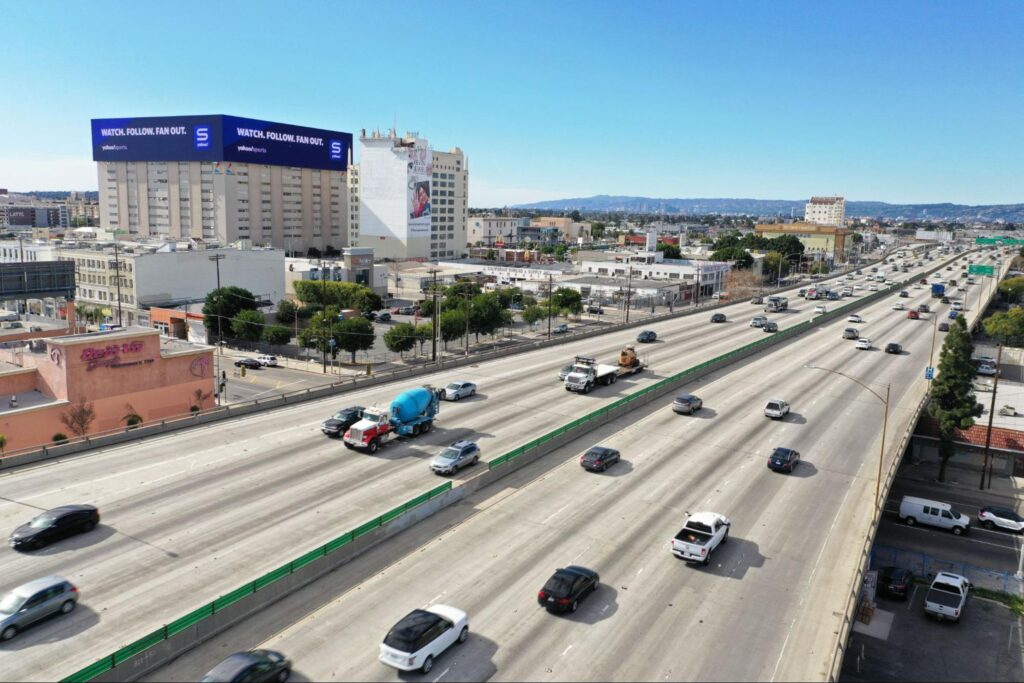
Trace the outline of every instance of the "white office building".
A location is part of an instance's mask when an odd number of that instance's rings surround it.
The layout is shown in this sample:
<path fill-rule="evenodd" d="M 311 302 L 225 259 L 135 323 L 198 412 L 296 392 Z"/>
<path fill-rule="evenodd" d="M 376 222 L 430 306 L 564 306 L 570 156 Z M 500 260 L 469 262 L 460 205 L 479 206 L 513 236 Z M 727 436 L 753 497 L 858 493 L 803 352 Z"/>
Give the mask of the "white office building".
<path fill-rule="evenodd" d="M 349 199 L 354 202 L 358 196 L 358 215 L 352 210 L 349 216 L 353 226 L 350 232 L 351 240 L 359 246 L 372 248 L 377 257 L 397 260 L 447 258 L 458 258 L 467 252 L 468 168 L 462 149 L 454 148 L 448 152 L 431 150 L 428 140 L 413 132 L 399 138 L 393 129 L 384 135 L 376 131 L 368 136 L 365 130 L 361 134 L 358 170 L 354 168 L 349 184 Z"/>
<path fill-rule="evenodd" d="M 831 197 L 812 197 L 805 207 L 805 221 L 813 224 L 842 227 L 845 219 L 845 201 L 843 197 L 835 196 Z"/>

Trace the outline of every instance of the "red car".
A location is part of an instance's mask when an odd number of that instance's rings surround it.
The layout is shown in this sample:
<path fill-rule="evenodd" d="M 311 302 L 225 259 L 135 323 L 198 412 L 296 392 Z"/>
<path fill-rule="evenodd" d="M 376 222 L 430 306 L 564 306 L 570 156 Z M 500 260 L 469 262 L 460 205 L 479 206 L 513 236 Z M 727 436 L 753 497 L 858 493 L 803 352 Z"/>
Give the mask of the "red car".
<path fill-rule="evenodd" d="M 923 285 L 927 285 L 928 284 L 927 279 L 923 278 L 921 280 L 920 278 L 919 284 Z"/>
<path fill-rule="evenodd" d="M 915 320 L 920 318 L 920 316 L 918 312 L 914 310 L 910 310 L 912 311 L 908 311 L 907 318 L 909 319 L 913 319 Z"/>

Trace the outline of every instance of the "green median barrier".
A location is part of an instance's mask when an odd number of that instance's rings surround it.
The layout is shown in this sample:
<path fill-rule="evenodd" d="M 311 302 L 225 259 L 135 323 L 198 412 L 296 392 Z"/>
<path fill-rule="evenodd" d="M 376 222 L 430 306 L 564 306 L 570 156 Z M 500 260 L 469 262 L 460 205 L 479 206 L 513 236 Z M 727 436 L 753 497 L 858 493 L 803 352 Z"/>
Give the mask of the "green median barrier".
<path fill-rule="evenodd" d="M 448 481 L 432 489 L 428 493 L 428 499 L 432 499 L 437 496 L 452 489 L 452 482 Z"/>
<path fill-rule="evenodd" d="M 351 531 L 332 540 L 325 545 L 325 550 L 327 554 L 335 551 L 346 545 L 354 540 L 353 532 Z"/>
<path fill-rule="evenodd" d="M 363 524 L 352 531 L 353 539 L 357 539 L 362 536 L 372 531 L 381 525 L 381 518 L 378 517 Z"/>
<path fill-rule="evenodd" d="M 254 592 L 254 584 L 251 582 L 235 590 L 216 599 L 213 604 L 213 612 L 215 613 L 238 601 Z"/>
<path fill-rule="evenodd" d="M 213 614 L 213 603 L 209 603 L 166 625 L 164 630 L 168 638 L 190 627 Z"/>
<path fill-rule="evenodd" d="M 290 561 L 289 563 L 267 573 L 254 581 L 254 590 L 258 591 L 284 577 L 292 573 L 292 567 Z"/>
<path fill-rule="evenodd" d="M 325 556 L 326 552 L 326 546 L 320 546 L 320 547 L 303 555 L 292 561 L 291 566 L 293 572 Z"/>
<path fill-rule="evenodd" d="M 390 521 L 400 516 L 406 512 L 407 508 L 407 504 L 402 504 L 382 515 L 381 520 L 382 524 Z"/>
<path fill-rule="evenodd" d="M 488 462 L 488 466 L 489 470 L 493 470 L 499 466 L 505 464 L 507 461 L 508 455 L 503 455 Z"/>
<path fill-rule="evenodd" d="M 112 657 L 114 666 L 122 664 L 133 656 L 161 642 L 165 639 L 164 629 L 162 628 L 139 639 L 115 652 Z"/>
<path fill-rule="evenodd" d="M 410 509 L 428 501 L 430 497 L 429 492 L 426 492 L 408 501 L 405 505 L 405 509 Z"/>
<path fill-rule="evenodd" d="M 62 680 L 62 683 L 85 683 L 113 668 L 113 657 L 108 656 L 89 665 Z"/>

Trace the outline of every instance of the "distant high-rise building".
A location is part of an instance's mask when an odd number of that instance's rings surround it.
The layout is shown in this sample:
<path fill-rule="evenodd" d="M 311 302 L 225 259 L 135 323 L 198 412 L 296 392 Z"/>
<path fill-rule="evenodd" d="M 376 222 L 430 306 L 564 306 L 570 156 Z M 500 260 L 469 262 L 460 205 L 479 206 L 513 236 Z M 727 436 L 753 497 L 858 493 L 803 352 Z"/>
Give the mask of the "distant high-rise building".
<path fill-rule="evenodd" d="M 400 138 L 393 129 L 384 135 L 377 132 L 367 135 L 365 129 L 360 137 L 359 168 L 352 167 L 349 183 L 349 197 L 353 207 L 358 199 L 358 211 L 350 210 L 350 240 L 359 246 L 373 248 L 375 256 L 382 258 L 427 260 L 437 258 L 458 258 L 467 251 L 468 167 L 462 149 L 454 148 L 448 152 L 432 151 L 427 140 L 412 132 Z"/>
<path fill-rule="evenodd" d="M 839 227 L 843 227 L 845 216 L 845 198 L 836 196 L 834 197 L 812 197 L 805 207 L 805 214 L 804 218 L 806 222 L 822 225 L 829 225 Z"/>
<path fill-rule="evenodd" d="M 351 155 L 352 135 L 348 133 L 221 115 L 92 120 L 93 158 L 98 166 L 100 226 L 132 236 L 204 241 L 228 244 L 243 240 L 298 252 L 349 247 L 347 169 Z"/>

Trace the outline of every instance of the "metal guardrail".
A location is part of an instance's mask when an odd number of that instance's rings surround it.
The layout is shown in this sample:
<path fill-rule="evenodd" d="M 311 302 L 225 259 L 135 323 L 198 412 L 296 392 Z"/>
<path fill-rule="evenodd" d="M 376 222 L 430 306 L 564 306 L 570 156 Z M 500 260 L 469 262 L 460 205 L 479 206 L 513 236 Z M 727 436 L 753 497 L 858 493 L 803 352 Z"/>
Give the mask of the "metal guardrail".
<path fill-rule="evenodd" d="M 379 527 L 399 517 L 414 508 L 451 489 L 453 483 L 449 481 L 420 495 L 326 543 L 237 588 L 165 625 L 87 666 L 63 679 L 63 683 L 78 683 L 88 681 L 116 667 L 176 634 L 212 616 L 221 610 L 262 590 L 302 568 L 325 557 Z"/>

